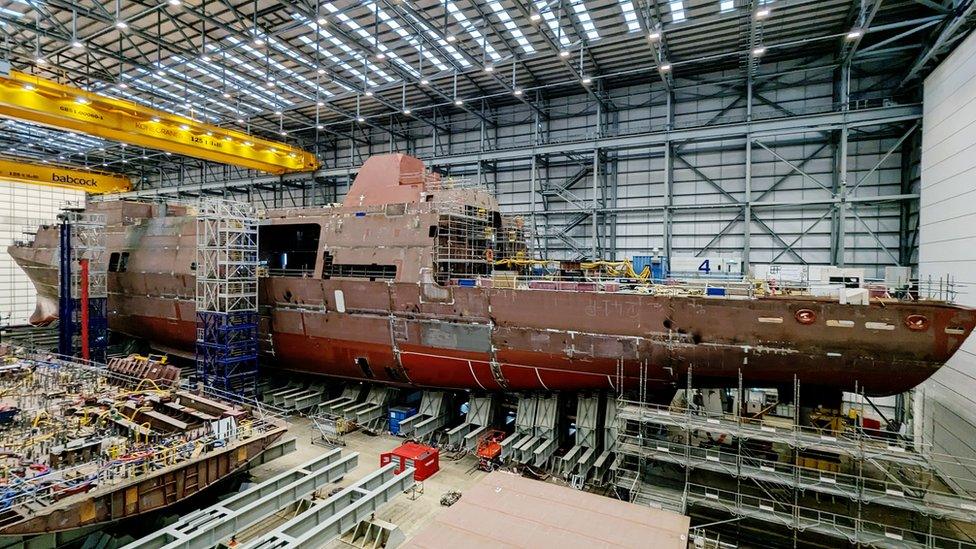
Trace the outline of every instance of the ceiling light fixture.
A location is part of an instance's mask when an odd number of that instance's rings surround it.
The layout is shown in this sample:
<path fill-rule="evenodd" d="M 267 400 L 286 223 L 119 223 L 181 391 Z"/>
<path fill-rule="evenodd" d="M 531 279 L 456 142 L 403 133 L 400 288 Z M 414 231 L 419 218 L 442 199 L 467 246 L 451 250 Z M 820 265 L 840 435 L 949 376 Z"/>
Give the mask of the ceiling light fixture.
<path fill-rule="evenodd" d="M 421 85 L 426 86 L 430 84 L 429 80 L 427 78 L 423 78 L 419 81 Z"/>
<path fill-rule="evenodd" d="M 237 121 L 238 124 L 244 124 L 246 123 L 244 119 L 242 118 L 238 118 Z"/>
<path fill-rule="evenodd" d="M 404 108 L 402 111 L 403 114 L 405 115 L 409 115 L 411 114 L 411 110 L 408 108 Z"/>
<path fill-rule="evenodd" d="M 321 67 L 317 69 L 317 73 L 321 75 L 326 73 L 326 70 L 323 68 Z"/>
<path fill-rule="evenodd" d="M 76 38 L 71 42 L 71 47 L 78 50 L 85 49 L 85 44 Z"/>
<path fill-rule="evenodd" d="M 115 27 L 120 30 L 124 30 L 128 28 L 128 24 L 124 21 L 123 20 L 119 20 L 115 22 Z"/>
<path fill-rule="evenodd" d="M 540 21 L 542 17 L 540 13 L 533 11 L 530 15 L 529 17 L 532 22 L 536 22 Z"/>
<path fill-rule="evenodd" d="M 201 60 L 204 62 L 208 62 L 208 64 L 211 60 L 211 58 L 209 55 L 205 54 L 204 54 L 201 56 Z"/>
<path fill-rule="evenodd" d="M 453 35 L 449 35 L 445 38 L 448 43 L 452 43 L 456 41 L 456 37 Z"/>
<path fill-rule="evenodd" d="M 319 101 L 318 103 L 317 101 L 317 106 L 320 107 L 324 107 L 325 105 L 325 103 L 321 101 Z"/>
<path fill-rule="evenodd" d="M 226 99 L 230 99 L 231 98 L 231 94 L 228 92 L 226 91 L 222 93 L 222 97 Z"/>
<path fill-rule="evenodd" d="M 42 56 L 38 55 L 35 59 L 35 63 L 39 65 L 46 65 L 48 62 L 46 58 Z"/>
<path fill-rule="evenodd" d="M 36 88 L 35 87 L 34 85 L 27 83 L 29 84 L 24 84 L 23 89 L 27 91 L 32 91 Z"/>
<path fill-rule="evenodd" d="M 657 30 L 654 30 L 649 33 L 647 37 L 650 40 L 655 41 L 660 39 L 661 37 L 661 32 Z"/>
<path fill-rule="evenodd" d="M 283 114 L 283 112 L 279 109 L 274 111 L 275 115 L 280 116 L 284 115 Z"/>
<path fill-rule="evenodd" d="M 79 96 L 75 98 L 75 102 L 79 104 L 84 105 L 88 104 L 89 102 L 85 97 Z"/>
<path fill-rule="evenodd" d="M 484 72 L 488 73 L 492 73 L 495 70 L 493 65 L 489 64 L 484 66 Z"/>
<path fill-rule="evenodd" d="M 327 25 L 328 24 L 328 20 L 326 18 L 322 17 L 320 17 L 317 21 L 318 25 L 323 26 Z"/>
<path fill-rule="evenodd" d="M 757 19 L 761 19 L 769 16 L 770 14 L 770 9 L 767 7 L 761 7 L 755 12 L 755 16 Z"/>
<path fill-rule="evenodd" d="M 128 85 L 123 81 L 121 81 L 117 84 L 119 88 L 123 89 L 127 89 L 128 87 Z"/>
<path fill-rule="evenodd" d="M 364 95 L 368 97 L 372 97 L 374 94 L 372 90 L 367 89 L 364 93 Z"/>
<path fill-rule="evenodd" d="M 168 4 L 171 6 L 175 6 L 173 7 L 179 6 L 182 4 L 181 0 L 168 0 Z"/>
<path fill-rule="evenodd" d="M 665 63 L 660 66 L 660 71 L 662 72 L 666 72 L 670 71 L 672 67 L 671 64 Z"/>
<path fill-rule="evenodd" d="M 190 129 L 188 125 L 186 124 L 181 124 L 180 127 L 180 129 L 184 131 L 188 131 Z"/>
<path fill-rule="evenodd" d="M 752 50 L 752 55 L 755 56 L 759 56 L 763 55 L 766 51 L 766 48 L 763 46 L 758 46 Z"/>
<path fill-rule="evenodd" d="M 318 124 L 315 129 L 322 130 L 324 129 L 324 125 Z"/>
<path fill-rule="evenodd" d="M 265 42 L 262 38 L 258 37 L 256 37 L 253 42 L 255 46 L 262 47 L 265 43 Z"/>
<path fill-rule="evenodd" d="M 381 51 L 382 52 L 377 53 L 376 58 L 380 60 L 382 60 L 386 59 L 386 55 L 385 53 Z"/>
<path fill-rule="evenodd" d="M 287 131 L 283 130 L 281 132 L 280 130 L 280 135 L 283 136 L 287 136 Z"/>
<path fill-rule="evenodd" d="M 463 99 L 459 98 L 458 98 L 454 100 L 454 105 L 457 106 L 462 106 L 464 102 Z"/>
<path fill-rule="evenodd" d="M 513 96 L 514 94 L 517 98 L 518 97 L 522 96 L 523 92 L 522 89 L 518 88 L 517 88 L 513 90 Z"/>
<path fill-rule="evenodd" d="M 852 40 L 855 39 L 862 37 L 864 33 L 861 29 L 852 29 L 846 36 L 847 38 Z"/>
<path fill-rule="evenodd" d="M 588 85 L 592 83 L 592 81 L 591 77 L 587 76 L 584 76 L 581 80 L 582 84 L 584 85 Z"/>
<path fill-rule="evenodd" d="M 570 52 L 567 50 L 562 50 L 559 52 L 559 56 L 563 58 L 567 58 L 570 56 Z"/>
<path fill-rule="evenodd" d="M 356 120 L 360 123 L 364 123 L 366 121 L 365 117 L 361 116 L 358 116 Z"/>

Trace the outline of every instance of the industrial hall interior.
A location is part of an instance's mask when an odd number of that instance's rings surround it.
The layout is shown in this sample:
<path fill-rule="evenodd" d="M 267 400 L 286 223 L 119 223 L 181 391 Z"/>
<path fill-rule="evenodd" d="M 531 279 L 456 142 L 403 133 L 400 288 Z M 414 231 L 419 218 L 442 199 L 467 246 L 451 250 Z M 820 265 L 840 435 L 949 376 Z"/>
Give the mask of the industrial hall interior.
<path fill-rule="evenodd" d="M 976 154 L 976 0 L 0 0 L 0 549 L 596 549 L 976 549 Z"/>

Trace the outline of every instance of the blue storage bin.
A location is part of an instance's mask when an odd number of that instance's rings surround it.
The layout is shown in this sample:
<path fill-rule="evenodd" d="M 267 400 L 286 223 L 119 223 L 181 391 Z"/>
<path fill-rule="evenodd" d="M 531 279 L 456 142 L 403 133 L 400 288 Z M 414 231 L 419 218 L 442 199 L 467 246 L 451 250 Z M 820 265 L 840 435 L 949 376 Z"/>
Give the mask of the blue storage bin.
<path fill-rule="evenodd" d="M 398 407 L 390 407 L 389 412 L 389 430 L 392 435 L 400 435 L 400 422 L 416 414 L 418 409 L 404 406 L 400 406 Z"/>

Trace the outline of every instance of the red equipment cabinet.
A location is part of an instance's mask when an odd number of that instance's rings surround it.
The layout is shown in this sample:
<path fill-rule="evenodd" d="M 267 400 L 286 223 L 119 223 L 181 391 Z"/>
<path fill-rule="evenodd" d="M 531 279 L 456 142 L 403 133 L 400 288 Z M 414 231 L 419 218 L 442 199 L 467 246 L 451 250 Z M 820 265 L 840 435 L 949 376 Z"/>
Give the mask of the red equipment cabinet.
<path fill-rule="evenodd" d="M 395 471 L 398 475 L 407 467 L 415 467 L 414 479 L 421 482 L 439 471 L 439 449 L 411 442 L 407 442 L 392 451 L 380 454 L 380 467 L 384 466 L 392 462 L 400 464 Z"/>

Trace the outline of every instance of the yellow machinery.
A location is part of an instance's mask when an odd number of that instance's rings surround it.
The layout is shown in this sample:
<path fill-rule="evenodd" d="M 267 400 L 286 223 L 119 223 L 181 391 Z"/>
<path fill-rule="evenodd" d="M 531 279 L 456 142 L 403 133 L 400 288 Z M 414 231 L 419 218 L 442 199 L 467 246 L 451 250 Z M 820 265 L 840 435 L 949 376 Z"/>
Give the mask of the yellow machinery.
<path fill-rule="evenodd" d="M 284 143 L 256 138 L 245 133 L 208 124 L 127 101 L 108 97 L 12 70 L 8 76 L 0 76 L 0 116 L 88 134 L 114 141 L 277 174 L 315 170 L 319 164 L 311 153 Z"/>
<path fill-rule="evenodd" d="M 125 175 L 64 168 L 50 165 L 15 162 L 0 159 L 0 180 L 12 181 L 69 188 L 83 190 L 89 193 L 95 194 L 130 191 L 132 187 L 131 182 Z"/>

